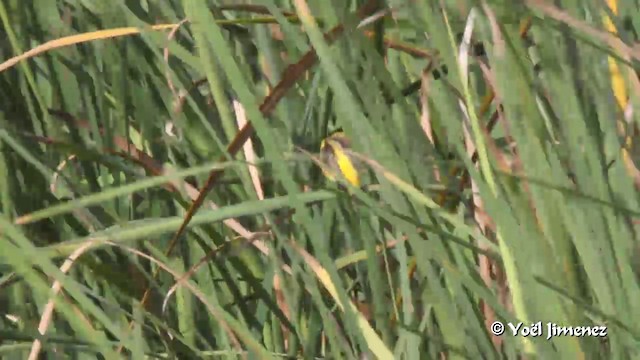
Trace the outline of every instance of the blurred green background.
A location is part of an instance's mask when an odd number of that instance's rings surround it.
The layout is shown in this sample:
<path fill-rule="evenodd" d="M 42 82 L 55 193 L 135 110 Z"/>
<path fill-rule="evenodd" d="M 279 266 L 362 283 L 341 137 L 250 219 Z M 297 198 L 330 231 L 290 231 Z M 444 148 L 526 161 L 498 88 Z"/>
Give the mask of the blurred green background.
<path fill-rule="evenodd" d="M 640 13 L 636 0 L 570 1 L 297 0 L 215 1 L 196 0 L 7 0 L 0 2 L 0 336 L 0 359 L 166 358 L 489 359 L 631 359 L 640 356 L 640 269 L 638 237 L 640 171 L 635 168 L 637 122 Z M 360 189 L 324 178 L 317 162 L 321 139 L 340 127 L 350 139 L 366 185 Z M 607 326 L 607 336 L 530 337 L 491 334 L 493 321 L 515 324 L 554 323 L 560 326 Z M 183 232 L 179 231 L 213 168 L 217 179 Z"/>

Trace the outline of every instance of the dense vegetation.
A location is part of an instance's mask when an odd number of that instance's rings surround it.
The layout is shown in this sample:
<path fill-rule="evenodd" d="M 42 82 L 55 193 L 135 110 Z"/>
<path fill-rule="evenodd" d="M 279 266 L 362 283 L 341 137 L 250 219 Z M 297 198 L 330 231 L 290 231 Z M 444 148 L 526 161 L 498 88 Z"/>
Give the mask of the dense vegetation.
<path fill-rule="evenodd" d="M 242 1 L 166 0 L 5 0 L 0 5 L 0 358 L 127 358 L 425 358 L 630 359 L 640 357 L 639 171 L 634 164 L 640 85 L 638 74 L 640 15 L 637 1 L 373 0 L 258 0 L 249 5 Z M 329 165 L 318 155 L 322 139 L 339 128 L 352 142 L 342 153 L 357 167 L 363 186 L 354 186 L 339 175 L 334 183 L 322 175 Z M 606 327 L 606 336 L 560 336 L 547 339 L 547 325 Z M 542 336 L 512 336 L 509 325 L 541 323 Z M 504 336 L 493 335 L 495 320 L 507 325 Z"/>

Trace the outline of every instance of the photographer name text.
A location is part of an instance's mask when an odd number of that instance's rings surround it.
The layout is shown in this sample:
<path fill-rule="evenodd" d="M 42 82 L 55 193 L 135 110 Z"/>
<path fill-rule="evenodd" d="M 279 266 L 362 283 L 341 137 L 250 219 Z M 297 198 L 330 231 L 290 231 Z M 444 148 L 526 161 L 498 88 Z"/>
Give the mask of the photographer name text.
<path fill-rule="evenodd" d="M 493 335 L 500 336 L 506 333 L 513 336 L 532 337 L 538 337 L 543 336 L 548 340 L 554 337 L 566 336 L 577 337 L 607 337 L 607 326 L 561 326 L 555 323 L 551 322 L 544 323 L 540 321 L 532 324 L 514 323 L 507 322 L 507 323 L 496 321 L 490 325 L 490 330 Z"/>

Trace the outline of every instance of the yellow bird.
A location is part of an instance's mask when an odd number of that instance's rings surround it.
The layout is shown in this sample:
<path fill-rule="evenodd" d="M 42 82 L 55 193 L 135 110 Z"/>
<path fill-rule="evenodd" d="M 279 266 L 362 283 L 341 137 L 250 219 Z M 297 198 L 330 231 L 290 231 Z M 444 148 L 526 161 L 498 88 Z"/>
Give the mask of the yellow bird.
<path fill-rule="evenodd" d="M 349 140 L 342 131 L 337 131 L 322 141 L 320 147 L 321 157 L 326 165 L 322 170 L 325 176 L 331 181 L 335 181 L 338 172 L 351 184 L 356 187 L 361 187 L 360 177 L 355 163 L 353 157 L 347 153 L 351 148 Z"/>

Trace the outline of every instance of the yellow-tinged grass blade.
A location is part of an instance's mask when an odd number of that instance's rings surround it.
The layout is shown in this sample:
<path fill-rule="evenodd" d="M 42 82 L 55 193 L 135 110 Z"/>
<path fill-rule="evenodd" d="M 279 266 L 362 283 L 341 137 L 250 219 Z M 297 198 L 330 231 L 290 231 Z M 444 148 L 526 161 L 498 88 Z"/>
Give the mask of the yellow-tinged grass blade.
<path fill-rule="evenodd" d="M 9 59 L 0 65 L 0 73 L 14 66 L 20 62 L 46 52 L 64 47 L 92 41 L 133 35 L 141 33 L 144 29 L 133 27 L 119 28 L 95 31 L 64 37 L 46 42 L 24 53 Z M 179 25 L 177 24 L 162 24 L 150 26 L 150 29 L 156 31 L 172 29 Z"/>
<path fill-rule="evenodd" d="M 624 110 L 628 103 L 628 98 L 627 89 L 617 61 L 613 57 L 609 56 L 608 58 L 609 68 L 611 76 L 611 83 L 615 98 L 622 110 Z M 605 12 L 603 21 L 606 30 L 613 34 L 618 34 L 611 18 Z M 613 14 L 618 15 L 618 11 L 617 0 L 606 0 L 608 6 Z"/>
<path fill-rule="evenodd" d="M 345 311 L 345 307 L 349 307 L 357 316 L 357 324 L 361 331 L 372 353 L 379 359 L 394 359 L 393 353 L 385 344 L 363 315 L 358 310 L 355 304 L 351 301 L 343 302 L 339 296 L 336 288 L 329 274 L 314 257 L 307 252 L 296 243 L 292 241 L 291 244 L 294 248 L 304 259 L 314 272 L 317 278 L 322 284 L 332 297 L 341 310 Z"/>
<path fill-rule="evenodd" d="M 629 101 L 627 88 L 619 66 L 615 58 L 609 55 L 608 62 L 611 79 L 611 84 L 615 99 L 622 111 L 626 109 Z M 632 174 L 637 173 L 637 170 L 631 158 L 630 151 L 632 144 L 632 137 L 628 134 L 625 138 L 624 144 L 621 150 L 622 159 L 626 167 Z M 617 34 L 617 30 L 612 20 L 607 13 L 603 13 L 603 20 L 605 29 L 612 34 Z M 606 0 L 607 5 L 613 14 L 618 16 L 618 4 L 617 0 Z M 617 122 L 619 133 L 625 133 L 625 128 L 623 119 Z"/>

